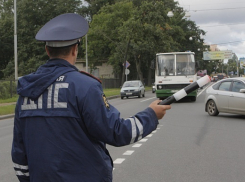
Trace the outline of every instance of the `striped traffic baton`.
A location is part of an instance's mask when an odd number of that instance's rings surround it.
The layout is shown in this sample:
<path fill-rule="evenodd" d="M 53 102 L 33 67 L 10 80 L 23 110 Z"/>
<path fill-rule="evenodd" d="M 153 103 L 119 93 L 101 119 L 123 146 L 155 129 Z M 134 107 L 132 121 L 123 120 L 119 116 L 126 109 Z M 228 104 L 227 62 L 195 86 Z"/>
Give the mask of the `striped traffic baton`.
<path fill-rule="evenodd" d="M 207 75 L 206 75 L 195 82 L 185 87 L 171 96 L 168 97 L 160 102 L 159 101 L 159 105 L 169 105 L 173 103 L 174 102 L 178 101 L 183 98 L 188 94 L 197 89 L 202 87 L 211 81 L 211 78 Z"/>

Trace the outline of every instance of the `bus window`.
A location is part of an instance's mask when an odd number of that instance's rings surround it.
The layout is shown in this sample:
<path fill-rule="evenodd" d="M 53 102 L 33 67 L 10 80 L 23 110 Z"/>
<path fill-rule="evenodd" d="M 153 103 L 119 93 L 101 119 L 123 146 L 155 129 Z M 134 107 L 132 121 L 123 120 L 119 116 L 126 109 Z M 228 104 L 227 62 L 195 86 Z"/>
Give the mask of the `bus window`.
<path fill-rule="evenodd" d="M 182 54 L 178 54 L 180 55 L 176 55 L 176 61 L 177 75 L 191 75 L 195 74 L 195 67 L 194 56 L 192 55 Z"/>
<path fill-rule="evenodd" d="M 158 71 L 157 75 L 160 76 L 174 75 L 174 55 L 161 55 L 157 56 L 157 65 Z"/>

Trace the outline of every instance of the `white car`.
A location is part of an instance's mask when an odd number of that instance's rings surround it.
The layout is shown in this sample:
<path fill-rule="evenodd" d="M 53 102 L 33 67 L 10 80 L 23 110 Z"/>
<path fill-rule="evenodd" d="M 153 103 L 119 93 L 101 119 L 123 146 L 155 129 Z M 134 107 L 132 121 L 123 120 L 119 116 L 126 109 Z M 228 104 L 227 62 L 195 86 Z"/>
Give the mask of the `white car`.
<path fill-rule="evenodd" d="M 221 112 L 228 113 L 245 115 L 245 77 L 238 77 L 234 78 L 229 78 L 220 80 L 215 83 L 209 87 L 208 87 L 206 91 L 205 102 L 205 111 L 209 113 L 208 114 L 212 116 L 216 116 Z"/>
<path fill-rule="evenodd" d="M 135 80 L 131 81 L 127 81 L 125 82 L 124 83 L 120 91 L 120 95 L 122 100 L 125 96 L 126 98 L 131 97 L 138 96 L 139 98 L 142 97 L 140 96 L 145 97 L 145 88 L 141 81 L 139 80 Z"/>

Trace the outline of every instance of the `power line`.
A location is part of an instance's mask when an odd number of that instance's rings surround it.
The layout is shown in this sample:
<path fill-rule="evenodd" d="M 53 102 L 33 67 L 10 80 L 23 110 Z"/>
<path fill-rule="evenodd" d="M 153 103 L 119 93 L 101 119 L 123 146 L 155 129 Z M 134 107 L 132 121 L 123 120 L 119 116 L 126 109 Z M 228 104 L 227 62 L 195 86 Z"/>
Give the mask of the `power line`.
<path fill-rule="evenodd" d="M 229 25 L 227 26 L 232 25 L 245 24 L 245 23 L 238 23 L 236 24 L 221 24 L 215 25 L 201 26 L 202 27 L 213 27 L 222 26 L 226 26 Z"/>
<path fill-rule="evenodd" d="M 237 8 L 230 8 L 216 9 L 210 9 L 196 10 L 189 10 L 192 11 L 196 12 L 199 11 L 209 11 L 222 10 L 230 10 L 241 9 L 245 9 L 245 7 L 239 7 Z"/>
<path fill-rule="evenodd" d="M 218 3 L 212 2 L 212 5 L 215 5 L 213 4 L 218 5 L 216 4 L 220 5 L 229 4 L 233 3 L 231 4 L 245 3 L 244 1 L 232 1 L 232 2 Z M 204 5 L 209 5 L 210 7 L 210 3 L 202 3 L 194 4 L 196 3 L 191 3 L 192 6 L 196 6 L 199 5 L 197 6 Z M 182 6 L 181 5 L 187 6 L 187 4 L 183 3 L 178 5 Z M 189 7 L 189 4 L 188 5 Z"/>
<path fill-rule="evenodd" d="M 217 45 L 226 44 L 230 44 L 242 42 L 245 42 L 245 40 L 240 40 L 242 41 L 236 41 L 223 43 L 218 43 L 214 45 Z"/>

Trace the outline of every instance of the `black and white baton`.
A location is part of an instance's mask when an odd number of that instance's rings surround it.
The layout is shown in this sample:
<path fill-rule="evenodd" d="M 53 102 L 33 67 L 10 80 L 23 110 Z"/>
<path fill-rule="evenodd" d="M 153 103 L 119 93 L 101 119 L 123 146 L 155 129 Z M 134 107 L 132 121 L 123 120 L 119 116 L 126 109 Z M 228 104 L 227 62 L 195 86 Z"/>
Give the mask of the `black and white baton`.
<path fill-rule="evenodd" d="M 169 105 L 173 103 L 174 102 L 178 101 L 183 98 L 188 94 L 197 89 L 202 87 L 211 81 L 211 78 L 207 75 L 206 75 L 195 82 L 185 87 L 171 96 L 168 97 L 160 102 L 159 105 Z"/>

